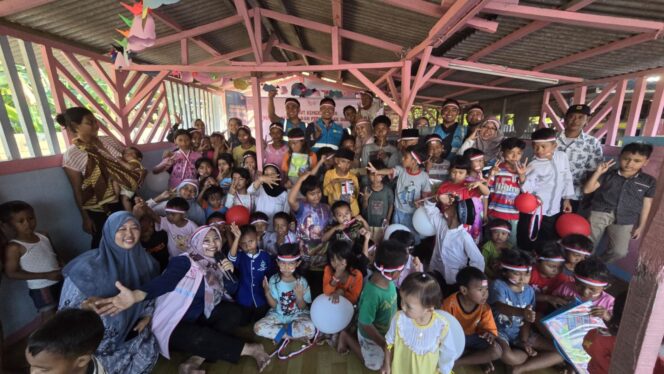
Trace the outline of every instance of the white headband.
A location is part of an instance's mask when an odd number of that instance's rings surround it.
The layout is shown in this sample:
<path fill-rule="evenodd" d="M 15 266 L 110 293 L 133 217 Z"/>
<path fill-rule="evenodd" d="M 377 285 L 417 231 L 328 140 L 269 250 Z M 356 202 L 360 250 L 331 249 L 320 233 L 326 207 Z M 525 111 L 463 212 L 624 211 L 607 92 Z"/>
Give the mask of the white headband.
<path fill-rule="evenodd" d="M 282 262 L 289 263 L 298 261 L 301 258 L 300 255 L 295 255 L 297 256 L 278 256 L 277 259 Z"/>
<path fill-rule="evenodd" d="M 591 253 L 582 249 L 576 248 L 571 247 L 563 246 L 563 248 L 569 251 L 584 255 L 589 256 L 591 255 Z"/>
<path fill-rule="evenodd" d="M 531 267 L 529 266 L 514 266 L 502 263 L 501 262 L 501 267 L 505 269 L 520 272 L 527 272 L 531 271 Z"/>
<path fill-rule="evenodd" d="M 565 262 L 565 259 L 562 257 L 552 257 L 554 258 L 546 257 L 537 257 L 537 259 L 541 261 L 558 262 Z"/>
<path fill-rule="evenodd" d="M 585 284 L 592 286 L 600 287 L 604 287 L 608 286 L 608 282 L 605 282 L 588 278 L 582 277 L 578 275 L 575 275 L 576 280 L 577 280 Z"/>
<path fill-rule="evenodd" d="M 473 156 L 469 159 L 472 161 L 482 159 L 484 158 L 484 155 L 483 154 L 480 154 Z"/>
<path fill-rule="evenodd" d="M 171 208 L 165 208 L 165 212 L 172 213 L 181 213 L 183 214 L 187 212 L 182 210 Z"/>
<path fill-rule="evenodd" d="M 414 151 L 411 151 L 410 153 L 413 158 L 415 159 L 418 164 L 423 164 L 422 160 L 420 160 L 420 159 Z"/>
<path fill-rule="evenodd" d="M 509 229 L 505 227 L 501 226 L 497 226 L 490 229 L 490 231 L 502 231 L 506 232 L 511 233 L 511 229 Z"/>
<path fill-rule="evenodd" d="M 549 137 L 551 138 L 546 138 L 542 139 L 532 140 L 533 143 L 546 142 L 554 141 L 558 140 L 554 137 Z"/>

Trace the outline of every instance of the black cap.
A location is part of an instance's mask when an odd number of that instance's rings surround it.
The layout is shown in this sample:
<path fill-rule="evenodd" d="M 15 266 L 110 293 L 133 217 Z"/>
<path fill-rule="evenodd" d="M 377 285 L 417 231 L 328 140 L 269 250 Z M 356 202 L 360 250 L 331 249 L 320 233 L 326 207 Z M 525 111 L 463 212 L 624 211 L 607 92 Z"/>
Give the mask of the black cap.
<path fill-rule="evenodd" d="M 590 117 L 591 114 L 591 109 L 588 105 L 582 104 L 576 104 L 578 105 L 573 105 L 569 107 L 566 113 L 566 116 L 571 115 L 569 114 L 580 113 Z"/>
<path fill-rule="evenodd" d="M 401 132 L 401 139 L 407 139 L 409 138 L 414 139 L 418 139 L 419 137 L 419 130 L 417 129 L 403 129 Z"/>
<path fill-rule="evenodd" d="M 352 161 L 354 160 L 355 154 L 353 151 L 343 148 L 339 148 L 335 153 L 335 158 L 343 158 Z"/>

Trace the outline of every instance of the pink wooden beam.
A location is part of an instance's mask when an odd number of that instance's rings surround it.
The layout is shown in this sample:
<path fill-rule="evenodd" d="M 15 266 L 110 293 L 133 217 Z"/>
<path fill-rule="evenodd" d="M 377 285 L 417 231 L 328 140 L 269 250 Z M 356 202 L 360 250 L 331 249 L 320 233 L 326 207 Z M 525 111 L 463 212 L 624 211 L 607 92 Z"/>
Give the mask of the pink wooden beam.
<path fill-rule="evenodd" d="M 160 21 L 170 28 L 177 32 L 181 32 L 185 30 L 179 23 L 159 9 L 152 9 L 152 16 L 156 19 Z M 213 56 L 219 56 L 221 53 L 213 46 L 208 42 L 201 39 L 197 37 L 193 37 L 189 39 L 189 40 Z"/>
<path fill-rule="evenodd" d="M 402 122 L 401 127 L 403 128 L 407 123 L 407 113 L 409 113 L 415 99 L 418 90 L 422 83 L 423 78 L 432 52 L 433 46 L 426 46 L 422 54 L 418 69 L 415 76 L 411 86 L 410 94 L 404 106 L 402 107 L 403 111 L 406 115 L 402 116 Z"/>
<path fill-rule="evenodd" d="M 476 88 L 484 90 L 489 90 L 511 92 L 529 92 L 529 90 L 516 88 L 491 86 L 461 82 L 444 80 L 433 78 L 428 80 L 424 84 L 428 83 L 435 84 L 451 86 L 465 87 L 472 88 Z"/>
<path fill-rule="evenodd" d="M 253 19 L 254 22 L 253 29 L 254 30 L 253 39 L 255 42 L 258 51 L 260 55 L 260 60 L 261 62 L 265 60 L 263 53 L 262 43 L 263 37 L 262 19 L 260 13 L 260 9 L 255 9 L 254 11 L 255 13 Z M 243 1 L 245 0 L 240 0 Z"/>
<path fill-rule="evenodd" d="M 184 65 L 190 64 L 189 63 L 189 56 L 188 43 L 188 39 L 183 39 L 181 40 L 180 41 L 180 63 Z"/>
<path fill-rule="evenodd" d="M 600 124 L 613 109 L 613 105 L 614 99 L 599 110 L 599 112 L 593 114 L 593 115 L 589 120 L 585 130 L 584 131 L 589 134 Z"/>
<path fill-rule="evenodd" d="M 405 60 L 402 67 L 401 76 L 401 107 L 405 107 L 408 100 L 410 96 L 411 84 L 411 80 L 412 60 Z"/>
<path fill-rule="evenodd" d="M 161 113 L 159 114 L 157 119 L 154 123 L 154 125 L 147 137 L 147 142 L 152 142 L 158 130 L 163 127 L 170 127 L 168 123 L 168 118 L 169 110 L 167 100 L 166 100 L 165 104 L 162 109 Z M 160 141 L 164 138 L 160 138 L 159 141 Z M 163 123 L 165 119 L 165 123 Z"/>
<path fill-rule="evenodd" d="M 134 143 L 139 143 L 142 134 L 152 120 L 152 118 L 155 112 L 162 103 L 162 102 L 166 96 L 166 92 L 163 88 L 157 99 L 152 102 L 152 106 L 147 112 L 147 113 L 143 110 L 137 113 L 134 122 L 136 124 L 138 119 L 142 119 L 142 123 L 138 131 L 134 137 L 133 140 Z M 132 130 L 137 126 L 133 125 L 129 128 Z M 154 91 L 157 93 L 157 90 Z"/>
<path fill-rule="evenodd" d="M 651 105 L 648 117 L 647 117 L 643 133 L 644 136 L 653 136 L 657 135 L 658 130 L 662 123 L 662 115 L 664 108 L 664 78 L 659 80 L 656 86 L 655 92 L 653 96 Z"/>
<path fill-rule="evenodd" d="M 180 40 L 194 37 L 231 26 L 243 22 L 243 18 L 239 15 L 234 15 L 229 17 L 190 29 L 166 36 L 157 39 L 153 47 L 157 47 L 176 42 Z M 248 10 L 248 15 L 253 17 L 253 10 Z"/>
<path fill-rule="evenodd" d="M 130 109 L 135 110 L 136 109 L 132 120 L 127 122 L 126 128 L 131 129 L 135 128 L 145 111 L 148 105 L 152 104 L 152 101 L 159 90 L 156 89 L 150 93 L 147 98 L 140 103 L 140 105 Z M 130 112 L 126 114 L 128 121 Z"/>
<path fill-rule="evenodd" d="M 416 1 L 408 0 L 410 1 L 396 0 L 382 0 L 383 3 L 399 8 L 423 15 L 439 18 L 445 14 L 446 8 L 424 1 Z M 494 33 L 498 27 L 498 22 L 490 21 L 477 17 L 471 17 L 466 25 L 485 32 Z"/>
<path fill-rule="evenodd" d="M 90 64 L 91 67 L 97 72 L 97 76 L 103 80 L 109 87 L 114 87 L 115 83 L 114 81 L 104 68 L 101 63 L 97 60 L 91 60 L 93 59 L 89 60 Z"/>
<path fill-rule="evenodd" d="M 0 4 L 0 17 L 6 17 L 11 15 L 29 10 L 33 8 L 48 4 L 55 0 L 3 0 Z"/>
<path fill-rule="evenodd" d="M 339 34 L 339 29 L 343 27 L 343 9 L 342 0 L 332 0 L 332 20 L 333 26 L 331 34 L 332 55 L 333 63 L 336 64 L 340 64 L 342 57 L 342 40 Z M 341 72 L 340 70 L 338 77 L 340 80 L 341 76 Z"/>
<path fill-rule="evenodd" d="M 252 106 L 254 114 L 255 139 L 257 139 L 256 152 L 258 166 L 258 170 L 262 170 L 263 162 L 263 158 L 262 156 L 264 144 L 263 145 L 264 140 L 262 130 L 262 117 L 261 94 L 260 83 L 259 78 L 255 77 L 251 77 L 252 99 Z"/>
<path fill-rule="evenodd" d="M 304 56 L 313 58 L 322 61 L 329 62 L 333 62 L 333 57 L 325 55 L 306 50 L 282 43 L 277 43 L 274 47 L 287 51 Z M 350 64 L 352 63 L 344 60 L 340 60 L 340 64 Z"/>
<path fill-rule="evenodd" d="M 63 93 L 73 104 L 75 106 L 85 107 L 85 105 L 78 99 L 74 93 L 64 87 L 64 85 L 60 82 L 56 83 L 61 86 L 60 89 L 62 89 Z M 118 137 L 113 134 L 110 130 L 113 126 L 108 126 L 102 119 L 101 124 L 102 122 L 101 130 L 106 134 L 121 144 L 127 144 L 119 139 Z M 116 127 L 117 131 L 117 125 L 113 125 Z M 100 114 L 104 114 L 102 111 Z M 120 133 L 122 132 L 118 130 Z"/>
<path fill-rule="evenodd" d="M 548 113 L 546 110 L 546 104 L 548 104 L 550 99 L 550 90 L 545 90 L 543 96 L 541 108 L 540 113 L 540 118 L 538 127 L 541 128 L 548 127 L 548 122 L 547 124 L 546 118 L 548 117 Z"/>
<path fill-rule="evenodd" d="M 331 35 L 332 57 L 332 64 L 340 64 L 341 58 L 341 39 L 339 35 L 339 27 L 335 26 L 332 29 Z"/>
<path fill-rule="evenodd" d="M 379 79 L 374 82 L 375 85 L 380 86 L 384 80 L 385 81 L 388 77 L 391 77 L 399 71 L 399 68 L 392 68 L 387 72 L 382 75 Z"/>
<path fill-rule="evenodd" d="M 620 124 L 620 119 L 627 86 L 627 80 L 622 80 L 618 85 L 615 96 L 613 100 L 613 109 L 610 117 L 604 127 L 607 129 L 607 138 L 605 144 L 614 146 L 617 144 L 617 140 L 618 132 Z"/>
<path fill-rule="evenodd" d="M 543 103 L 544 108 L 546 113 L 547 113 L 549 118 L 551 119 L 557 130 L 561 130 L 565 129 L 560 119 L 551 106 L 550 103 L 546 102 L 548 103 Z"/>
<path fill-rule="evenodd" d="M 614 91 L 617 86 L 617 82 L 612 82 L 605 85 L 601 92 L 593 99 L 589 105 L 591 109 L 591 112 L 595 112 L 595 111 L 608 97 Z"/>
<path fill-rule="evenodd" d="M 566 113 L 569 107 L 569 104 L 567 103 L 560 90 L 555 89 L 551 89 L 551 93 L 557 104 L 562 113 Z"/>
<path fill-rule="evenodd" d="M 375 85 L 363 74 L 359 70 L 354 68 L 351 68 L 347 70 L 356 77 L 363 84 L 375 94 L 386 104 L 400 116 L 402 116 L 403 112 L 399 105 L 390 98 L 379 88 Z"/>
<path fill-rule="evenodd" d="M 88 87 L 92 89 L 95 93 L 116 115 L 120 113 L 120 109 L 118 107 L 106 94 L 101 88 L 90 74 L 80 63 L 76 57 L 72 54 L 67 52 L 62 52 L 69 63 L 83 79 L 87 83 Z"/>
<path fill-rule="evenodd" d="M 630 108 L 629 111 L 626 128 L 624 136 L 635 136 L 638 125 L 643 103 L 645 97 L 647 82 L 646 77 L 641 77 L 636 80 L 631 98 Z"/>
<path fill-rule="evenodd" d="M 574 91 L 573 100 L 573 104 L 585 104 L 587 91 L 588 86 L 583 86 L 576 88 Z"/>
<path fill-rule="evenodd" d="M 363 87 L 360 87 L 346 83 L 342 83 L 338 82 L 336 83 L 327 81 L 319 78 L 315 76 L 298 76 L 309 81 L 314 81 L 332 87 L 337 88 L 343 91 L 358 91 L 364 89 Z"/>
<path fill-rule="evenodd" d="M 168 75 L 170 71 L 160 71 L 157 76 L 153 77 L 149 83 L 142 89 L 134 94 L 134 96 L 127 104 L 123 111 L 124 114 L 128 114 L 133 108 L 151 92 L 158 86 L 159 86 Z"/>
<path fill-rule="evenodd" d="M 123 84 L 122 88 L 125 93 L 129 92 L 139 80 L 142 77 L 146 77 L 143 73 L 131 71 L 127 72 L 128 71 L 121 71 L 115 70 L 116 74 L 120 73 L 124 73 L 126 77 Z"/>
<path fill-rule="evenodd" d="M 252 25 L 251 21 L 246 4 L 245 0 L 234 0 L 234 3 L 237 10 L 243 21 L 251 46 L 254 56 L 255 61 L 260 64 L 262 61 L 261 48 L 259 47 L 263 41 L 255 39 L 257 36 L 254 30 L 254 25 Z M 258 18 L 258 24 L 260 24 L 260 15 L 256 18 Z"/>
<path fill-rule="evenodd" d="M 304 67 L 300 66 L 294 66 L 278 67 L 260 65 L 250 66 L 207 66 L 185 65 L 153 65 L 132 64 L 124 70 L 141 71 L 147 71 L 152 72 L 157 71 L 204 72 L 292 72 L 296 72 L 309 71 L 307 72 L 346 70 L 353 68 L 358 69 L 383 69 L 402 66 L 402 62 L 398 61 L 394 62 L 360 63 L 332 65 L 313 65 Z"/>
<path fill-rule="evenodd" d="M 392 77 L 388 75 L 387 79 L 387 83 L 390 91 L 392 95 L 392 98 L 396 101 L 394 102 L 398 102 L 400 101 L 398 92 L 396 88 L 396 86 Z"/>
<path fill-rule="evenodd" d="M 54 99 L 55 108 L 57 113 L 62 113 L 66 108 L 62 91 L 60 87 L 56 84 L 59 80 L 52 49 L 45 45 L 40 45 L 43 63 L 45 67 L 46 72 L 50 86 L 51 94 Z M 69 144 L 69 140 L 67 136 L 65 136 L 66 143 Z"/>
<path fill-rule="evenodd" d="M 651 21 L 631 18 L 608 16 L 560 10 L 548 8 L 530 6 L 507 4 L 495 1 L 486 5 L 483 9 L 484 12 L 506 16 L 559 23 L 576 25 L 585 27 L 605 29 L 615 31 L 622 31 L 639 33 L 644 32 L 660 31 L 664 29 L 664 22 Z"/>
<path fill-rule="evenodd" d="M 218 56 L 203 60 L 199 62 L 192 64 L 198 66 L 205 66 L 212 65 L 218 63 L 228 61 L 237 58 L 245 56 L 253 53 L 252 47 L 248 47 L 243 49 L 223 54 Z M 268 44 L 264 44 L 263 47 L 264 47 Z"/>

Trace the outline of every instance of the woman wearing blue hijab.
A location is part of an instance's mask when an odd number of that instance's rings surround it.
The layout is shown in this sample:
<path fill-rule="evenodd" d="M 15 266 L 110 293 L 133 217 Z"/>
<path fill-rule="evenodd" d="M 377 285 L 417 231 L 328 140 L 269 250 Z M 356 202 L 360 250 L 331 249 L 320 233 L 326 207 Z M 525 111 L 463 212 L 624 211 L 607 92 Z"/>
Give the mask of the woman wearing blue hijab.
<path fill-rule="evenodd" d="M 114 282 L 118 281 L 130 287 L 138 287 L 159 275 L 159 265 L 144 249 L 140 243 L 140 224 L 131 213 L 123 211 L 111 214 L 104 225 L 99 248 L 81 254 L 68 264 L 63 271 L 65 279 L 60 301 L 59 309 L 74 308 L 88 309 L 98 312 L 94 301 L 119 294 Z M 133 374 L 150 373 L 158 358 L 159 350 L 156 339 L 148 326 L 154 309 L 154 302 L 141 302 L 114 316 L 102 316 L 105 329 L 104 337 L 95 354 L 109 374 Z"/>

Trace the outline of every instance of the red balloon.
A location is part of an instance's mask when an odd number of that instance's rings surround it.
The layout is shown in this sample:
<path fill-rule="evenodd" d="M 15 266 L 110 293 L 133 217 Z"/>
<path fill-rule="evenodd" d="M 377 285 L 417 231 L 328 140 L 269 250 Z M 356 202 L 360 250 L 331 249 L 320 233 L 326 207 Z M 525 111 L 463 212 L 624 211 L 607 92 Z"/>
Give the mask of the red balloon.
<path fill-rule="evenodd" d="M 540 200 L 534 195 L 530 193 L 524 192 L 517 196 L 515 200 L 515 206 L 519 212 L 527 214 L 533 214 L 541 204 Z"/>
<path fill-rule="evenodd" d="M 250 214 L 249 210 L 245 207 L 241 205 L 236 205 L 227 210 L 225 217 L 228 224 L 234 223 L 239 226 L 248 224 L 249 222 Z"/>
<path fill-rule="evenodd" d="M 586 236 L 591 236 L 591 227 L 588 221 L 583 217 L 577 214 L 573 213 L 563 213 L 557 220 L 555 225 L 556 231 L 561 238 L 565 237 L 571 234 L 578 234 Z"/>

